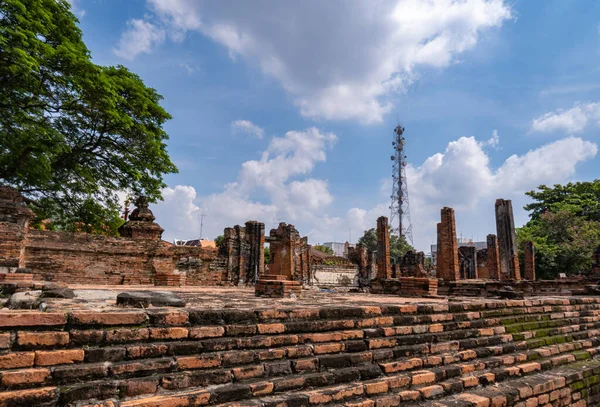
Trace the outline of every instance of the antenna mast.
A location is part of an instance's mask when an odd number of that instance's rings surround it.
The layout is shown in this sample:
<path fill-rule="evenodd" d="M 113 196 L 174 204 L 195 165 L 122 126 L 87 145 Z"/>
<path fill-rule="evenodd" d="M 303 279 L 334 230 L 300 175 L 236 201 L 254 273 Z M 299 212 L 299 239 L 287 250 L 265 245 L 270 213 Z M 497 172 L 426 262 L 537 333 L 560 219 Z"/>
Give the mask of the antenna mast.
<path fill-rule="evenodd" d="M 398 236 L 403 236 L 408 243 L 413 244 L 412 233 L 412 226 L 410 218 L 408 192 L 406 172 L 407 160 L 404 149 L 406 141 L 403 135 L 405 130 L 403 126 L 397 125 L 394 130 L 394 140 L 391 142 L 394 149 L 394 155 L 390 156 L 393 163 L 393 184 L 391 198 L 390 213 L 390 225 L 392 228 L 392 232 Z"/>

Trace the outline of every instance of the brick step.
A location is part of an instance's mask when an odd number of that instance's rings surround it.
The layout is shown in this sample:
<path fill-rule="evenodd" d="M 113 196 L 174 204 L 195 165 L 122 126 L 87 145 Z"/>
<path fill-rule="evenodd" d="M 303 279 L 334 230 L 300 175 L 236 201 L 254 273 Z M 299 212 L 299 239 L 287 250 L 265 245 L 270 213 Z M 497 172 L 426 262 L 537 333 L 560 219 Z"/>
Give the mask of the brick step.
<path fill-rule="evenodd" d="M 459 396 L 446 394 L 447 388 L 452 394 L 465 387 L 454 384 L 463 382 L 458 379 L 438 381 L 429 385 L 410 385 L 411 378 L 401 375 L 382 377 L 355 382 L 330 384 L 311 390 L 304 389 L 291 391 L 279 395 L 263 396 L 273 391 L 274 384 L 264 381 L 245 385 L 233 385 L 229 384 L 211 387 L 206 389 L 167 394 L 161 396 L 121 402 L 119 407 L 146 407 L 164 405 L 215 405 L 216 407 L 251 406 L 271 407 L 284 406 L 300 407 L 305 406 L 392 406 L 402 405 L 423 406 L 489 406 L 493 400 L 501 405 L 512 405 L 516 402 L 545 394 L 556 399 L 554 391 L 587 379 L 596 370 L 596 377 L 600 371 L 600 362 L 588 362 L 595 366 L 581 370 L 563 369 L 559 372 L 540 374 L 538 370 L 521 367 L 514 376 L 508 376 L 499 381 L 486 379 L 485 382 L 478 378 L 479 384 L 471 390 L 462 391 Z M 570 395 L 558 393 L 565 406 L 574 401 Z M 190 395 L 202 394 L 201 402 L 188 404 Z M 484 395 L 488 395 L 487 404 L 475 404 L 483 400 Z"/>
<path fill-rule="evenodd" d="M 246 393 L 251 392 L 254 397 L 266 392 L 271 393 L 297 391 L 310 387 L 320 387 L 324 385 L 339 385 L 345 382 L 355 380 L 369 380 L 382 374 L 377 364 L 364 364 L 365 359 L 360 360 L 364 363 L 353 367 L 344 366 L 326 371 L 287 376 L 285 371 L 279 372 L 286 377 L 258 378 L 251 376 L 257 373 L 264 376 L 264 370 L 254 368 L 233 370 L 234 384 L 228 378 L 233 374 L 222 371 L 195 372 L 191 375 L 163 374 L 160 383 L 165 390 L 186 390 L 189 385 L 197 387 L 221 384 L 222 393 L 217 400 L 236 396 L 229 394 L 229 390 L 234 393 Z M 544 365 L 539 362 L 522 363 L 512 368 L 512 364 L 518 359 L 514 358 L 503 370 L 499 369 L 477 370 L 476 366 L 482 366 L 482 359 L 476 359 L 468 370 L 469 364 L 456 364 L 436 369 L 397 373 L 380 379 L 383 380 L 394 380 L 397 388 L 400 383 L 410 384 L 414 387 L 442 386 L 445 393 L 494 382 L 499 377 L 520 374 L 528 374 L 541 369 Z M 70 391 L 76 394 L 81 394 L 101 386 L 107 387 L 107 383 L 100 382 L 71 387 Z M 590 358 L 598 350 L 592 349 L 586 352 L 567 354 L 572 357 L 564 362 Z M 127 381 L 115 381 L 114 388 L 122 388 Z M 554 359 L 558 360 L 557 356 L 558 351 L 552 353 Z M 62 396 L 69 398 L 69 390 Z M 210 378 L 218 380 L 210 382 Z"/>

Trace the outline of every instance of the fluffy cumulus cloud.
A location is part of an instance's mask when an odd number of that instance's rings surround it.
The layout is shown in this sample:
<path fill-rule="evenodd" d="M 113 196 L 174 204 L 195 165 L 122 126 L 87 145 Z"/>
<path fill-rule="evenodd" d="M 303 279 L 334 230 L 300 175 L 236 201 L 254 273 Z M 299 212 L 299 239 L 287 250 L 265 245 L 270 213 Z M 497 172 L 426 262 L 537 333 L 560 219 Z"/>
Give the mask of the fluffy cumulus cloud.
<path fill-rule="evenodd" d="M 417 76 L 419 67 L 443 68 L 456 61 L 460 54 L 475 47 L 485 31 L 500 26 L 511 17 L 511 10 L 504 0 L 424 0 L 346 1 L 341 0 L 275 1 L 243 2 L 228 0 L 216 2 L 192 0 L 147 0 L 150 13 L 142 20 L 131 20 L 115 51 L 124 58 L 133 58 L 163 41 L 166 35 L 174 41 L 184 40 L 189 32 L 198 32 L 227 48 L 232 59 L 240 58 L 277 80 L 291 96 L 304 116 L 330 119 L 357 119 L 365 123 L 380 122 L 384 114 L 393 109 L 389 96 L 409 85 Z"/>
<path fill-rule="evenodd" d="M 326 181 L 310 176 L 316 165 L 326 160 L 326 153 L 336 140 L 336 136 L 313 128 L 303 131 L 290 131 L 282 137 L 274 138 L 260 159 L 243 163 L 236 181 L 226 185 L 222 192 L 198 198 L 194 189 L 188 185 L 165 189 L 165 201 L 156 207 L 157 218 L 165 229 L 165 238 L 182 237 L 195 238 L 199 229 L 199 212 L 210 216 L 205 223 L 205 236 L 213 237 L 221 233 L 224 227 L 245 222 L 251 219 L 264 222 L 268 229 L 280 221 L 296 224 L 303 235 L 308 235 L 312 243 L 334 240 L 346 241 L 350 232 L 354 241 L 366 230 L 375 226 L 377 217 L 389 214 L 389 181 L 383 179 L 380 203 L 370 208 L 344 208 L 343 202 L 334 202 Z M 482 240 L 486 234 L 495 232 L 494 203 L 497 198 L 512 199 L 517 225 L 523 224 L 528 219 L 521 207 L 526 203 L 524 193 L 542 184 L 562 183 L 573 178 L 578 164 L 596 156 L 598 149 L 596 144 L 577 137 L 568 137 L 539 147 L 521 155 L 511 155 L 498 167 L 491 166 L 488 148 L 497 146 L 498 142 L 481 142 L 472 137 L 463 137 L 449 143 L 445 151 L 432 155 L 419 165 L 407 167 L 414 242 L 418 249 L 428 251 L 429 245 L 435 243 L 436 224 L 439 220 L 441 207 L 448 206 L 456 210 L 458 236 Z"/>
<path fill-rule="evenodd" d="M 264 138 L 264 129 L 247 120 L 237 120 L 231 123 L 231 127 L 234 134 L 242 133 L 250 135 L 260 139 Z"/>
<path fill-rule="evenodd" d="M 550 132 L 561 131 L 573 134 L 582 132 L 588 125 L 592 124 L 597 126 L 600 125 L 600 102 L 593 103 L 577 104 L 573 107 L 567 110 L 560 109 L 552 112 L 547 113 L 533 120 L 531 127 L 531 131 L 536 132 Z"/>
<path fill-rule="evenodd" d="M 304 131 L 289 131 L 282 137 L 273 138 L 259 160 L 246 161 L 241 166 L 237 180 L 226 185 L 221 192 L 197 198 L 194 188 L 189 186 L 180 186 L 164 189 L 164 202 L 157 205 L 157 214 L 164 215 L 159 218 L 166 228 L 165 239 L 192 238 L 199 228 L 199 213 L 207 215 L 205 236 L 213 237 L 222 232 L 223 227 L 243 223 L 248 220 L 261 220 L 269 227 L 281 220 L 291 223 L 299 221 L 308 222 L 317 222 L 317 216 L 334 200 L 328 189 L 327 181 L 310 177 L 311 173 L 317 164 L 326 160 L 326 151 L 333 146 L 337 139 L 334 134 L 323 132 L 316 128 L 310 128 Z"/>

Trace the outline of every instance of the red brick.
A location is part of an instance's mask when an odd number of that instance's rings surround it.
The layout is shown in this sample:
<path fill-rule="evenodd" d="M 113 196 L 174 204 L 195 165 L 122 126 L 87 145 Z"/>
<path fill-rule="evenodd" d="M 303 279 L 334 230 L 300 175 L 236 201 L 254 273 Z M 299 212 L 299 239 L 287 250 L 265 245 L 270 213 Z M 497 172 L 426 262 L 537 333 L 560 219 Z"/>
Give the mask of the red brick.
<path fill-rule="evenodd" d="M 10 343 L 11 339 L 10 333 L 0 333 L 0 349 L 7 349 L 10 347 Z"/>
<path fill-rule="evenodd" d="M 490 405 L 490 400 L 486 397 L 482 397 L 477 395 L 471 394 L 461 394 L 457 396 L 458 399 L 469 402 L 474 407 L 489 407 Z"/>
<path fill-rule="evenodd" d="M 252 393 L 255 397 L 267 395 L 272 393 L 274 389 L 274 384 L 271 382 L 259 382 L 257 383 L 253 383 L 249 384 L 250 389 Z"/>
<path fill-rule="evenodd" d="M 43 403 L 53 401 L 56 396 L 57 387 L 44 387 L 44 388 L 13 391 L 0 392 L 0 406 L 24 406 L 28 405 L 35 406 L 40 405 Z"/>
<path fill-rule="evenodd" d="M 135 311 L 117 312 L 119 311 L 105 312 L 75 311 L 70 314 L 70 321 L 72 324 L 87 325 L 138 325 L 146 322 L 147 316 L 145 312 L 139 311 Z"/>
<path fill-rule="evenodd" d="M 181 327 L 171 327 L 167 328 L 149 328 L 149 335 L 151 339 L 182 339 L 188 337 L 188 329 Z"/>
<path fill-rule="evenodd" d="M 8 387 L 19 386 L 26 384 L 39 384 L 44 382 L 48 377 L 50 373 L 49 369 L 40 368 L 38 369 L 26 369 L 22 370 L 10 371 L 3 372 L 1 380 L 2 386 Z"/>
<path fill-rule="evenodd" d="M 19 331 L 17 335 L 17 342 L 19 346 L 36 347 L 59 346 L 69 344 L 69 333 L 65 332 L 27 332 Z"/>
<path fill-rule="evenodd" d="M 270 324 L 258 324 L 257 327 L 258 333 L 263 334 L 271 334 L 284 333 L 285 331 L 285 325 L 284 325 L 280 323 L 272 323 Z"/>
<path fill-rule="evenodd" d="M 203 369 L 220 366 L 221 364 L 221 356 L 218 354 L 205 354 L 207 355 L 193 356 L 189 356 L 177 357 L 177 361 L 179 368 L 184 370 L 193 369 Z"/>
<path fill-rule="evenodd" d="M 210 393 L 204 390 L 195 390 L 188 392 L 171 396 L 157 396 L 121 402 L 119 407 L 182 407 L 193 406 L 208 405 L 210 398 Z"/>
<path fill-rule="evenodd" d="M 255 365 L 257 366 L 241 367 L 232 369 L 233 376 L 238 380 L 245 380 L 262 376 L 264 375 L 264 365 Z"/>
<path fill-rule="evenodd" d="M 11 327 L 34 326 L 57 326 L 66 324 L 67 318 L 65 313 L 53 312 L 43 313 L 35 312 L 29 313 L 25 311 L 22 311 L 18 313 L 12 313 L 0 312 L 0 327 Z"/>
<path fill-rule="evenodd" d="M 35 351 L 35 364 L 38 366 L 45 366 L 65 364 L 70 364 L 76 362 L 80 362 L 84 360 L 84 350 L 80 349 L 75 349 L 71 350 L 43 351 Z"/>
<path fill-rule="evenodd" d="M 2 355 L 0 355 L 0 369 L 8 369 L 25 367 L 29 367 L 33 366 L 35 358 L 35 352 L 15 352 Z"/>
<path fill-rule="evenodd" d="M 389 388 L 388 383 L 385 381 L 381 381 L 379 382 L 369 383 L 365 383 L 365 393 L 369 395 L 376 394 L 387 393 Z"/>
<path fill-rule="evenodd" d="M 225 329 L 221 326 L 206 326 L 204 327 L 194 327 L 189 330 L 189 337 L 195 339 L 211 338 L 216 337 L 220 337 L 224 335 Z"/>
<path fill-rule="evenodd" d="M 119 393 L 121 396 L 132 397 L 145 394 L 152 394 L 157 392 L 158 384 L 158 378 L 142 378 L 136 379 L 125 380 L 119 383 Z"/>
<path fill-rule="evenodd" d="M 123 328 L 112 330 L 106 332 L 106 342 L 111 343 L 118 343 L 138 341 L 143 341 L 149 339 L 149 331 L 147 328 L 135 329 Z"/>
<path fill-rule="evenodd" d="M 292 362 L 295 371 L 299 373 L 309 371 L 316 371 L 318 368 L 318 359 L 316 358 L 311 358 L 307 359 L 299 359 Z"/>
<path fill-rule="evenodd" d="M 184 325 L 188 323 L 189 317 L 188 312 L 179 310 L 175 310 L 159 311 L 153 310 L 148 312 L 150 318 L 151 324 L 162 325 Z"/>

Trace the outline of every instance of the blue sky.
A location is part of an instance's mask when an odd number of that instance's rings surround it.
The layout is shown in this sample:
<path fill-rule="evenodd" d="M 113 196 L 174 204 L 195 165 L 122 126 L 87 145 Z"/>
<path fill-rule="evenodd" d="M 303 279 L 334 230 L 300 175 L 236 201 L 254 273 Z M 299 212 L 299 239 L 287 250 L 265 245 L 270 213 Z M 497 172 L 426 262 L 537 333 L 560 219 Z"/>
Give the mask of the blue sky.
<path fill-rule="evenodd" d="M 200 212 L 205 214 L 204 237 L 213 238 L 224 228 L 250 219 L 263 221 L 269 230 L 278 221 L 293 223 L 312 242 L 355 240 L 382 215 L 389 216 L 391 133 L 398 120 L 406 127 L 409 187 L 415 247 L 428 252 L 428 245 L 435 242 L 435 224 L 444 205 L 456 208 L 458 235 L 481 240 L 495 229 L 493 211 L 495 198 L 513 199 L 517 225 L 527 221 L 524 192 L 542 184 L 595 179 L 600 168 L 598 153 L 600 115 L 600 1 L 508 1 L 497 0 L 291 1 L 111 0 L 74 0 L 73 7 L 95 62 L 103 64 L 124 64 L 164 96 L 164 106 L 174 117 L 165 127 L 170 135 L 169 152 L 181 172 L 166 177 L 165 201 L 153 207 L 158 222 L 165 228 L 165 239 L 198 237 Z"/>

